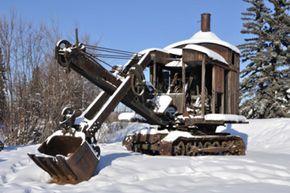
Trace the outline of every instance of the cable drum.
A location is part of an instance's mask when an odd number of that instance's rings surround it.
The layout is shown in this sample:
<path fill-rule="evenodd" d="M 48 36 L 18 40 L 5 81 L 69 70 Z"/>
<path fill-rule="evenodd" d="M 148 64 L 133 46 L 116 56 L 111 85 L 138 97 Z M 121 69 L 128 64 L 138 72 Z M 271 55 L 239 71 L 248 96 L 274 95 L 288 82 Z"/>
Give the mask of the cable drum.
<path fill-rule="evenodd" d="M 145 78 L 143 72 L 143 71 L 140 66 L 136 65 L 130 69 L 129 73 L 131 76 L 131 87 L 134 94 L 138 96 L 142 96 L 144 94 L 145 88 Z"/>

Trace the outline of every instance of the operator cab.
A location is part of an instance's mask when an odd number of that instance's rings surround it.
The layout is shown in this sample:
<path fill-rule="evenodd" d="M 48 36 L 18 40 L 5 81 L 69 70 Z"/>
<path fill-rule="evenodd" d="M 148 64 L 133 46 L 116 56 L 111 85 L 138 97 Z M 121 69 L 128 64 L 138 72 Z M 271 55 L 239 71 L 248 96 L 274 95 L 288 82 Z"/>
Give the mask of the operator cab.
<path fill-rule="evenodd" d="M 177 109 L 179 113 L 188 114 L 195 116 L 203 116 L 207 114 L 238 114 L 239 94 L 239 62 L 240 57 L 238 48 L 218 38 L 214 33 L 210 31 L 210 14 L 202 14 L 201 30 L 195 34 L 189 39 L 174 43 L 162 49 L 155 49 L 155 53 L 152 53 L 152 62 L 149 67 L 150 71 L 150 81 L 160 95 L 169 95 L 172 99 L 172 103 Z"/>

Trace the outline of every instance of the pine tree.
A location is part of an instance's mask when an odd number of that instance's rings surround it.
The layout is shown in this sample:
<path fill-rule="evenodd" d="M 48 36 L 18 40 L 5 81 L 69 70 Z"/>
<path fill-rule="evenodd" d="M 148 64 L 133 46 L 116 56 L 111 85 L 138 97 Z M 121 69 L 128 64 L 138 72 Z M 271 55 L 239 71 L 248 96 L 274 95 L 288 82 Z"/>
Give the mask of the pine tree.
<path fill-rule="evenodd" d="M 284 0 L 268 0 L 273 6 L 272 10 L 266 6 L 263 0 L 243 0 L 251 5 L 243 14 L 242 20 L 244 21 L 242 33 L 247 34 L 248 38 L 244 38 L 246 43 L 240 46 L 242 53 L 243 62 L 247 63 L 246 68 L 241 72 L 242 84 L 241 82 L 242 103 L 241 112 L 249 118 L 259 118 L 282 117 L 290 116 L 289 99 L 287 96 L 287 91 L 290 87 L 289 73 L 290 69 L 289 62 L 289 27 L 290 19 L 287 13 L 289 10 L 289 4 Z"/>
<path fill-rule="evenodd" d="M 287 115 L 284 115 L 290 117 L 290 101 L 287 95 L 287 90 L 289 93 L 290 85 L 290 25 L 290 18 L 289 14 L 290 8 L 290 2 L 286 0 L 269 0 L 273 5 L 274 9 L 273 16 L 266 18 L 268 22 L 271 27 L 268 32 L 269 37 L 268 37 L 270 45 L 270 49 L 269 50 L 271 54 L 269 58 L 268 58 L 275 67 L 276 73 L 274 74 L 275 80 L 277 80 L 275 91 L 275 97 L 276 101 L 275 101 L 277 105 L 281 105 L 282 109 L 281 110 Z"/>

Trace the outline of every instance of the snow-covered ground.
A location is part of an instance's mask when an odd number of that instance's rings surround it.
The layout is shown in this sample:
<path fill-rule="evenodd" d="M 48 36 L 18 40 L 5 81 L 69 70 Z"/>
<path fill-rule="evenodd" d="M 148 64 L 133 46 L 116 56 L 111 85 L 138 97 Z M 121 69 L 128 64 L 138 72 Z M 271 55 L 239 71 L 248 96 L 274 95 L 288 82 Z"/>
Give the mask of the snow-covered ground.
<path fill-rule="evenodd" d="M 8 147 L 0 153 L 0 193 L 9 192 L 13 193 L 20 192 L 88 192 L 130 192 L 134 193 L 145 192 L 207 192 L 222 193 L 229 192 L 234 193 L 261 192 L 265 193 L 269 192 L 290 193 L 290 119 L 265 119 L 263 120 L 250 120 L 250 124 L 236 125 L 229 125 L 225 128 L 219 128 L 219 130 L 225 129 L 229 132 L 241 135 L 247 142 L 248 151 L 246 156 L 217 156 L 183 157 L 168 157 L 141 155 L 141 154 L 129 152 L 122 147 L 120 142 L 116 142 L 107 144 L 101 144 L 102 152 L 101 161 L 96 171 L 97 175 L 93 176 L 90 180 L 76 185 L 58 185 L 48 183 L 50 177 L 35 165 L 27 156 L 27 152 L 36 152 L 37 145 L 18 147 Z M 116 141 L 118 141 L 118 137 L 115 136 Z"/>

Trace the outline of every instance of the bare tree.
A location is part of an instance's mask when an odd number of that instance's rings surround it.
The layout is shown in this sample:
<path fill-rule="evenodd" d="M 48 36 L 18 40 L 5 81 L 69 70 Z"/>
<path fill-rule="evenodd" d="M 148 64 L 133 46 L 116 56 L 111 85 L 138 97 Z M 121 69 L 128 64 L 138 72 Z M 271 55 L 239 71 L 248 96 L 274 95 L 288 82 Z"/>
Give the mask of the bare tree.
<path fill-rule="evenodd" d="M 5 71 L 5 67 L 3 59 L 1 47 L 0 49 L 0 129 L 2 129 L 4 128 L 4 124 L 6 112 L 6 99 L 5 78 L 6 80 Z"/>
<path fill-rule="evenodd" d="M 9 17 L 0 17 L 0 47 L 2 48 L 3 62 L 0 61 L 0 76 L 1 74 L 1 64 L 5 64 L 3 67 L 7 76 L 3 83 L 0 82 L 7 91 L 4 95 L 8 107 L 5 113 L 5 120 L 9 133 L 6 143 L 15 144 L 22 144 L 42 142 L 45 138 L 58 128 L 58 124 L 60 120 L 60 112 L 65 106 L 69 106 L 75 109 L 83 109 L 96 97 L 99 90 L 92 84 L 76 73 L 65 73 L 64 69 L 58 65 L 54 58 L 54 50 L 56 42 L 59 40 L 60 34 L 57 26 L 44 24 L 34 25 L 21 19 L 13 11 Z M 82 40 L 87 44 L 90 39 L 86 35 Z"/>

